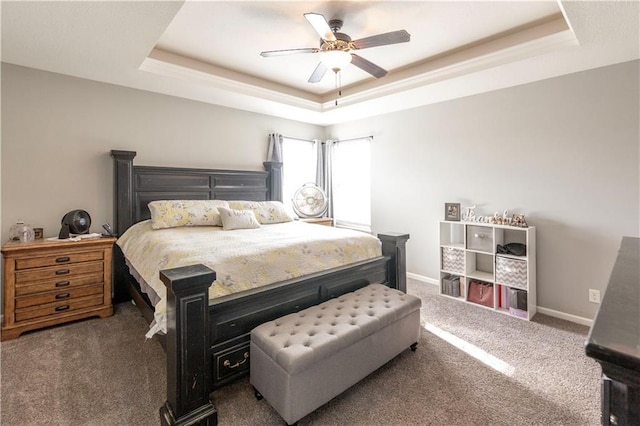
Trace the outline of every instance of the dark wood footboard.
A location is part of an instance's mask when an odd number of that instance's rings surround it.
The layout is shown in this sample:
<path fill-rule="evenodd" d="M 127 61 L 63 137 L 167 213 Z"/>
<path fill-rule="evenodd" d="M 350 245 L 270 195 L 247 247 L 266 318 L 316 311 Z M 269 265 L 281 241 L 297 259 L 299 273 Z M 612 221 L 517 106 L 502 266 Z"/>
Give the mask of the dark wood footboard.
<path fill-rule="evenodd" d="M 161 409 L 162 424 L 171 425 L 190 424 L 194 421 L 201 421 L 209 426 L 217 423 L 217 414 L 209 395 L 217 388 L 248 373 L 250 332 L 257 325 L 300 310 L 376 282 L 384 283 L 390 287 L 406 291 L 406 264 L 405 247 L 409 234 L 380 234 L 383 250 L 382 257 L 304 277 L 297 280 L 290 280 L 216 299 L 207 305 L 209 287 L 215 277 L 215 272 L 201 265 L 178 268 L 161 272 L 161 278 L 167 287 L 167 401 Z"/>

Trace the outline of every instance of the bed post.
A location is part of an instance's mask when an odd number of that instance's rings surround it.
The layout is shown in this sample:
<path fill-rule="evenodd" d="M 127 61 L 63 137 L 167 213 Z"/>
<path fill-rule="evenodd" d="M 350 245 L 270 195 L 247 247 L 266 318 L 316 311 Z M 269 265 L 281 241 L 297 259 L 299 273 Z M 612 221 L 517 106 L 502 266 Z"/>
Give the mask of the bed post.
<path fill-rule="evenodd" d="M 388 269 L 388 275 L 387 279 L 392 288 L 396 288 L 406 293 L 406 242 L 409 238 L 409 234 L 395 233 L 387 233 L 383 234 L 377 234 L 382 243 L 382 254 L 391 257 L 390 265 Z"/>
<path fill-rule="evenodd" d="M 167 400 L 160 410 L 161 424 L 165 426 L 181 425 L 194 425 L 213 426 L 217 425 L 217 412 L 210 398 L 211 388 L 211 362 L 209 350 L 210 342 L 208 289 L 215 279 L 217 273 L 204 265 L 198 264 L 189 266 L 160 271 L 160 278 L 167 288 L 167 328 L 166 343 L 167 365 Z"/>
<path fill-rule="evenodd" d="M 133 151 L 112 150 L 111 155 L 114 160 L 114 204 L 113 227 L 118 237 L 133 224 L 133 160 L 137 153 Z"/>
<path fill-rule="evenodd" d="M 263 163 L 265 169 L 269 174 L 268 185 L 269 191 L 268 200 L 273 201 L 282 201 L 282 170 L 283 162 L 278 162 L 268 161 Z"/>

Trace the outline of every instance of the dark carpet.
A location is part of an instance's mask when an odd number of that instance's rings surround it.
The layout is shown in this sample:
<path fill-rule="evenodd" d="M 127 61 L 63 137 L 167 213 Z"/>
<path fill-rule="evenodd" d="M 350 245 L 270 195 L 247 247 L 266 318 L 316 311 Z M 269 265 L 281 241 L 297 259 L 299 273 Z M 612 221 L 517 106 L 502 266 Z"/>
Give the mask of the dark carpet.
<path fill-rule="evenodd" d="M 599 425 L 599 368 L 596 362 L 585 356 L 583 346 L 589 328 L 539 314 L 530 322 L 503 315 L 437 295 L 437 287 L 409 280 L 409 292 L 422 297 L 422 336 L 417 352 L 406 351 L 358 384 L 300 421 L 300 425 L 594 425 Z M 1 345 L 0 395 L 0 421 L 2 425 L 159 425 L 158 409 L 165 401 L 165 354 L 157 341 L 143 339 L 148 326 L 132 304 L 118 304 L 112 318 L 86 320 L 29 333 Z M 221 425 L 275 425 L 285 424 L 265 400 L 256 401 L 249 380 L 245 378 L 213 394 Z"/>

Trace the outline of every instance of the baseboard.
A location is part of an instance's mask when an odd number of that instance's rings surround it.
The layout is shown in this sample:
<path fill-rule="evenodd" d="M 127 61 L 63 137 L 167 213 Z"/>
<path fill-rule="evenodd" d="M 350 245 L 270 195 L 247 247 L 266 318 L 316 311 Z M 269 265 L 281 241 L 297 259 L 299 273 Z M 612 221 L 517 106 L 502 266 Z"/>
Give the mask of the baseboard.
<path fill-rule="evenodd" d="M 586 318 L 554 310 L 538 306 L 537 308 L 537 312 L 553 317 L 569 321 L 575 323 L 591 327 L 593 324 L 593 320 Z"/>
<path fill-rule="evenodd" d="M 550 309 L 538 306 L 537 307 L 537 312 L 553 317 L 569 321 L 575 323 L 587 326 L 592 326 L 594 320 L 586 318 Z M 407 272 L 407 277 L 415 280 L 433 285 L 439 285 L 439 281 L 435 279 L 413 273 Z"/>
<path fill-rule="evenodd" d="M 419 281 L 434 285 L 439 285 L 439 281 L 435 279 L 427 277 L 412 273 L 408 272 L 407 273 L 407 277 Z"/>

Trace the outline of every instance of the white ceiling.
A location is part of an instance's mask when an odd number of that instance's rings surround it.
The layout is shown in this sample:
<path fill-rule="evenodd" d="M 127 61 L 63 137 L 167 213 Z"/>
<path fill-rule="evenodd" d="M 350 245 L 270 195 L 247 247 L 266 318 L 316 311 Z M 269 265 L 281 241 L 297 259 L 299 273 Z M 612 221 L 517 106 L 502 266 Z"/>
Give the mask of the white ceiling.
<path fill-rule="evenodd" d="M 2 61 L 14 64 L 308 122 L 325 125 L 489 91 L 639 58 L 640 2 L 472 1 L 417 1 L 283 2 L 209 1 L 13 2 L 1 1 Z M 336 107 L 335 78 L 329 71 L 319 84 L 306 82 L 318 62 L 318 53 L 264 58 L 260 51 L 319 46 L 319 37 L 303 16 L 307 11 L 345 20 L 341 31 L 356 39 L 405 28 L 411 35 L 411 42 L 360 50 L 356 53 L 389 71 L 388 75 L 378 80 L 351 64 L 340 72 L 343 90 Z"/>

